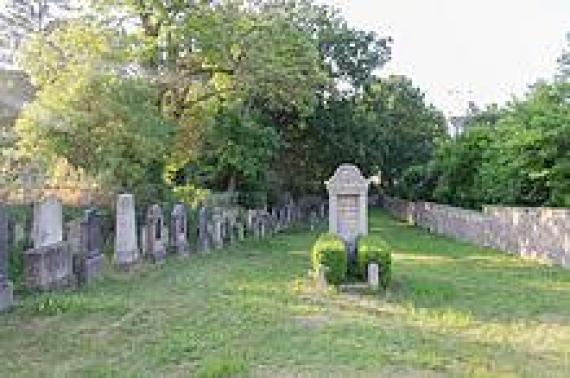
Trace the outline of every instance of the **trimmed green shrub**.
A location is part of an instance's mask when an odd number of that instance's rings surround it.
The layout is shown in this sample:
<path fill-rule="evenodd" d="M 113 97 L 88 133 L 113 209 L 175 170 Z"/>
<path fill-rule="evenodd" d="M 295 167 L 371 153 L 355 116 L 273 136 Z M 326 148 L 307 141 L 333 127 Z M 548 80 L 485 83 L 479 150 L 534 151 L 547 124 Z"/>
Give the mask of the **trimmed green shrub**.
<path fill-rule="evenodd" d="M 379 270 L 379 283 L 384 289 L 389 285 L 391 278 L 391 249 L 387 242 L 377 236 L 372 237 L 368 236 L 363 237 L 359 238 L 357 249 L 357 258 L 358 268 L 360 273 L 364 279 L 367 279 L 367 268 L 369 264 L 374 263 L 378 264 Z"/>
<path fill-rule="evenodd" d="M 314 271 L 318 270 L 319 265 L 324 265 L 327 269 L 325 275 L 327 282 L 336 285 L 340 284 L 345 280 L 347 273 L 347 256 L 344 242 L 338 236 L 331 234 L 322 234 L 315 243 L 312 250 L 312 264 Z"/>

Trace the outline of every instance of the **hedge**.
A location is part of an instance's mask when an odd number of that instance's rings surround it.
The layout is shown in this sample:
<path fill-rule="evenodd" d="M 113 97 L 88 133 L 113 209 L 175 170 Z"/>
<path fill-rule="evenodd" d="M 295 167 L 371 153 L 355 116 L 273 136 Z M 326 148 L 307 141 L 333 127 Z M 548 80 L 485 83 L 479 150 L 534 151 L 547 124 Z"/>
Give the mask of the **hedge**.
<path fill-rule="evenodd" d="M 363 278 L 367 279 L 367 275 L 368 265 L 372 263 L 378 264 L 379 270 L 379 283 L 384 289 L 389 285 L 391 278 L 391 249 L 388 243 L 384 240 L 376 235 L 375 237 L 366 236 L 359 238 L 357 248 L 357 260 L 359 272 Z"/>
<path fill-rule="evenodd" d="M 344 241 L 339 237 L 332 234 L 322 234 L 315 243 L 312 249 L 312 265 L 315 272 L 318 270 L 320 264 L 327 268 L 325 275 L 327 282 L 336 285 L 340 284 L 346 279 L 347 271 L 347 256 Z"/>

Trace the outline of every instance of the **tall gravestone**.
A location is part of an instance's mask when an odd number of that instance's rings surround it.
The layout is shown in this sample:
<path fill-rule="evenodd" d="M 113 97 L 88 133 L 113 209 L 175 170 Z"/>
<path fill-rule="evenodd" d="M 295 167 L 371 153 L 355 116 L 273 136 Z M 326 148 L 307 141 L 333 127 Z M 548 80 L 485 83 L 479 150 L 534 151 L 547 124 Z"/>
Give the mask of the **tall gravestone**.
<path fill-rule="evenodd" d="M 208 208 L 202 206 L 199 211 L 198 218 L 198 247 L 200 251 L 206 252 L 210 250 L 211 246 L 208 223 L 209 223 L 210 214 Z"/>
<path fill-rule="evenodd" d="M 48 197 L 48 198 L 34 206 L 33 229 L 33 236 L 34 248 L 37 248 L 54 244 L 61 242 L 63 239 L 63 219 L 61 202 L 56 197 Z"/>
<path fill-rule="evenodd" d="M 329 195 L 329 232 L 340 236 L 345 242 L 347 246 L 349 261 L 354 262 L 356 255 L 356 241 L 359 236 L 368 234 L 368 196 L 369 180 L 364 178 L 359 170 L 355 165 L 345 164 L 338 167 L 333 176 L 326 184 Z"/>
<path fill-rule="evenodd" d="M 13 300 L 13 288 L 11 283 L 8 278 L 8 266 L 9 262 L 8 249 L 8 216 L 7 211 L 4 205 L 0 204 L 0 311 L 3 311 L 12 306 Z"/>
<path fill-rule="evenodd" d="M 63 219 L 61 202 L 56 197 L 49 197 L 34 206 L 34 214 L 32 232 L 34 247 L 24 253 L 23 260 L 25 285 L 30 290 L 51 290 L 74 285 L 73 262 L 73 256 L 69 241 L 63 241 Z"/>
<path fill-rule="evenodd" d="M 162 263 L 166 256 L 166 238 L 163 213 L 161 207 L 155 204 L 149 208 L 147 212 L 146 237 L 147 256 L 153 263 Z"/>
<path fill-rule="evenodd" d="M 138 249 L 136 231 L 135 204 L 133 194 L 120 194 L 117 199 L 116 212 L 115 247 L 115 263 L 121 268 L 128 268 L 137 262 L 139 256 Z"/>
<path fill-rule="evenodd" d="M 181 256 L 189 256 L 189 245 L 187 237 L 187 214 L 186 207 L 182 204 L 176 204 L 173 208 L 171 216 L 171 241 L 177 252 Z"/>
<path fill-rule="evenodd" d="M 103 250 L 103 234 L 101 217 L 97 210 L 93 208 L 85 211 L 81 224 L 81 249 L 78 257 L 77 272 L 80 284 L 88 284 L 101 275 L 104 261 Z"/>

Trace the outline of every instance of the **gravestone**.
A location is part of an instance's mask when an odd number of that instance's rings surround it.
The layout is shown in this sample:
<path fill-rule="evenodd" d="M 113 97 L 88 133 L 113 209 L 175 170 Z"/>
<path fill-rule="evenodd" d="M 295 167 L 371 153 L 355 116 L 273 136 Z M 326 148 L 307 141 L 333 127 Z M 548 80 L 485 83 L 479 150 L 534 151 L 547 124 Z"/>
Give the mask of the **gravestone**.
<path fill-rule="evenodd" d="M 214 248 L 218 249 L 223 248 L 222 226 L 223 226 L 222 222 L 223 222 L 222 216 L 216 211 L 212 215 L 212 220 L 211 225 L 209 228 L 211 232 L 211 238 Z"/>
<path fill-rule="evenodd" d="M 35 205 L 32 232 L 34 247 L 24 253 L 23 260 L 25 286 L 31 290 L 51 290 L 70 286 L 75 283 L 73 271 L 73 256 L 69 241 L 63 241 L 62 206 L 59 200 L 54 197 L 50 197 Z"/>
<path fill-rule="evenodd" d="M 102 220 L 100 215 L 95 208 L 86 210 L 83 218 L 81 222 L 81 244 L 80 253 L 76 258 L 75 266 L 79 284 L 87 285 L 99 277 L 102 273 L 104 261 L 103 248 L 103 239 Z"/>
<path fill-rule="evenodd" d="M 186 207 L 182 204 L 178 204 L 173 207 L 171 218 L 171 241 L 177 252 L 181 256 L 189 256 L 189 246 L 187 238 L 187 214 Z"/>
<path fill-rule="evenodd" d="M 242 221 L 238 221 L 236 224 L 237 232 L 237 238 L 239 241 L 243 241 L 245 238 L 245 226 L 243 222 Z"/>
<path fill-rule="evenodd" d="M 5 310 L 11 307 L 13 302 L 13 287 L 8 278 L 8 266 L 9 262 L 8 247 L 8 216 L 6 207 L 0 203 L 0 312 Z"/>
<path fill-rule="evenodd" d="M 51 196 L 41 202 L 34 205 L 33 229 L 33 243 L 35 248 L 46 246 L 58 243 L 63 240 L 63 223 L 62 207 L 61 202 L 56 198 Z"/>
<path fill-rule="evenodd" d="M 115 263 L 121 268 L 128 268 L 137 262 L 139 257 L 136 232 L 136 226 L 135 209 L 134 196 L 131 194 L 120 194 L 117 199 L 116 216 L 115 243 Z"/>
<path fill-rule="evenodd" d="M 166 239 L 163 213 L 161 207 L 155 204 L 150 207 L 147 212 L 146 233 L 146 256 L 154 263 L 163 263 L 166 256 Z"/>
<path fill-rule="evenodd" d="M 369 180 L 365 179 L 358 168 L 353 165 L 345 164 L 338 167 L 333 176 L 326 184 L 329 195 L 329 232 L 338 235 L 343 239 L 347 246 L 349 262 L 354 263 L 356 256 L 356 241 L 359 236 L 368 234 L 368 211 L 367 207 Z"/>
<path fill-rule="evenodd" d="M 211 247 L 208 224 L 209 218 L 209 210 L 205 207 L 201 207 L 198 214 L 198 250 L 205 252 L 209 251 Z"/>
<path fill-rule="evenodd" d="M 368 265 L 368 282 L 371 289 L 376 290 L 379 288 L 379 268 L 378 264 L 374 263 L 372 263 Z"/>

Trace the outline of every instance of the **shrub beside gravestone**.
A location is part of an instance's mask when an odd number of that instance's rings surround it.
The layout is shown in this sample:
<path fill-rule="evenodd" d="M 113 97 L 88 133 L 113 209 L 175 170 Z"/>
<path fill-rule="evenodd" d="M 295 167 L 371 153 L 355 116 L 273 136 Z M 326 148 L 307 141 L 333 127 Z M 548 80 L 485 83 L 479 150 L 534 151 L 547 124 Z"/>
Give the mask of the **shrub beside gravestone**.
<path fill-rule="evenodd" d="M 345 280 L 347 273 L 347 257 L 345 245 L 343 241 L 339 236 L 331 234 L 322 234 L 313 246 L 312 253 L 312 261 L 313 269 L 316 273 L 321 265 L 326 267 L 326 271 L 325 276 L 328 283 L 336 285 L 340 284 Z"/>
<path fill-rule="evenodd" d="M 367 278 L 369 264 L 378 264 L 379 282 L 381 287 L 385 288 L 389 285 L 391 278 L 391 249 L 386 241 L 376 236 L 376 237 L 365 236 L 359 238 L 357 249 L 358 250 L 357 255 L 358 269 L 359 273 L 363 278 Z"/>

